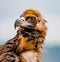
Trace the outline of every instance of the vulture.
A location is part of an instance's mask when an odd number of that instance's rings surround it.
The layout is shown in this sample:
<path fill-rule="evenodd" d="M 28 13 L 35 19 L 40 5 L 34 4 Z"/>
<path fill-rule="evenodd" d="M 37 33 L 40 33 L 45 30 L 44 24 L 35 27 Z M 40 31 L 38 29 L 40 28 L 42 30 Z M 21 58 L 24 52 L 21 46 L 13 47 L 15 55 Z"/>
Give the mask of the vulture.
<path fill-rule="evenodd" d="M 1 45 L 0 46 L 0 62 L 40 62 L 41 58 L 42 48 L 42 46 L 44 42 L 46 35 L 47 28 L 46 23 L 47 21 L 46 20 L 42 18 L 42 16 L 40 12 L 34 9 L 27 9 L 24 11 L 23 12 L 18 19 L 17 18 L 14 24 L 14 26 L 15 30 L 18 26 L 17 33 L 14 37 L 15 38 L 12 38 L 5 43 Z"/>

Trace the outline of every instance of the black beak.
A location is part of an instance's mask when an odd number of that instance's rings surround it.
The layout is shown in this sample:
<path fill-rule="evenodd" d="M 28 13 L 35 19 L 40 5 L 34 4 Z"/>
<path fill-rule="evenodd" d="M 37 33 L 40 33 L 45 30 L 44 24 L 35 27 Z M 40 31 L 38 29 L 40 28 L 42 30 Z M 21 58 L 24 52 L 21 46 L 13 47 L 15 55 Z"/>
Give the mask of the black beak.
<path fill-rule="evenodd" d="M 19 21 L 17 19 L 14 24 L 14 28 L 17 29 L 15 28 L 19 26 Z"/>

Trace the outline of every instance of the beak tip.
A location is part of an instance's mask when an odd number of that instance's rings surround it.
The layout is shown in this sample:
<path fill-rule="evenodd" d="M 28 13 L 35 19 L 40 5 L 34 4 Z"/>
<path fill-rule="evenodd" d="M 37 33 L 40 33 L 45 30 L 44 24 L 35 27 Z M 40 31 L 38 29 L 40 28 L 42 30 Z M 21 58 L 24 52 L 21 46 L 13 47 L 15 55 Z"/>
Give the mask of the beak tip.
<path fill-rule="evenodd" d="M 16 20 L 14 24 L 14 25 L 15 30 L 18 25 L 18 20 Z"/>

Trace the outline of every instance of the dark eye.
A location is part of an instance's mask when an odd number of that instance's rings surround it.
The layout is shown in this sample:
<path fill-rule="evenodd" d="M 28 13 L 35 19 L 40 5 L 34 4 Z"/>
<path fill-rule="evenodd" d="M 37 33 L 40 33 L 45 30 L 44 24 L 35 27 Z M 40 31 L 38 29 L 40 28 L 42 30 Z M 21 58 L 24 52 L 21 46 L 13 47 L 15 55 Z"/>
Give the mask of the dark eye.
<path fill-rule="evenodd" d="M 34 19 L 35 18 L 31 17 L 31 20 L 34 21 Z"/>
<path fill-rule="evenodd" d="M 31 17 L 26 17 L 26 21 L 27 20 Z"/>
<path fill-rule="evenodd" d="M 36 18 L 32 16 L 28 16 L 27 18 L 26 16 L 26 20 L 29 20 L 34 21 Z"/>

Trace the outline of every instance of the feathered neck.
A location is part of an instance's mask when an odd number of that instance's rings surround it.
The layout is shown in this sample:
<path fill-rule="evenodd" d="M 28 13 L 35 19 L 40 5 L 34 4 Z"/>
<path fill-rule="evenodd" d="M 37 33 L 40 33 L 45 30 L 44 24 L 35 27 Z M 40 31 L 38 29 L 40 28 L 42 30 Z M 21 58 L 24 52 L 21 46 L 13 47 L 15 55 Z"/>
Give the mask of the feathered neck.
<path fill-rule="evenodd" d="M 23 36 L 24 37 L 28 37 L 29 40 L 35 40 L 37 37 L 37 40 L 40 36 L 41 32 L 37 30 L 25 28 L 26 29 L 19 29 L 17 32 L 18 37 L 21 33 Z"/>

